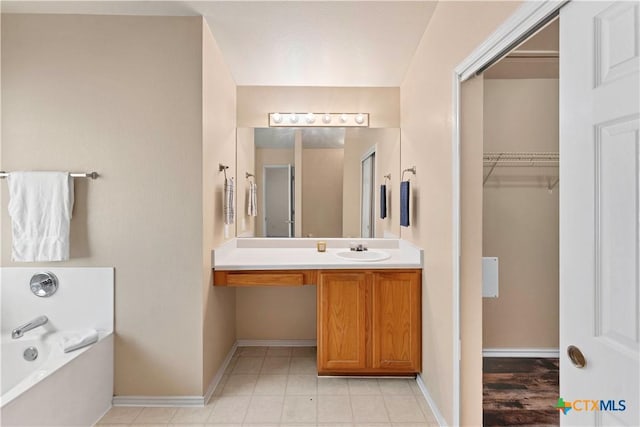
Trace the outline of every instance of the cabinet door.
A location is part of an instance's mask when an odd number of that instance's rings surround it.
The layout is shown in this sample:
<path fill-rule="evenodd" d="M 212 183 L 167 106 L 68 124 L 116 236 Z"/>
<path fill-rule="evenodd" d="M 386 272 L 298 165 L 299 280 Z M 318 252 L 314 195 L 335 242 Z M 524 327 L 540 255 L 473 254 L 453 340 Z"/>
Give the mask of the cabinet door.
<path fill-rule="evenodd" d="M 318 291 L 318 373 L 325 373 L 356 372 L 366 368 L 367 302 L 368 288 L 366 274 L 361 272 L 319 272 Z"/>
<path fill-rule="evenodd" d="M 373 274 L 372 304 L 372 368 L 390 372 L 419 372 L 421 364 L 420 356 L 421 352 L 421 279 L 419 270 L 414 272 L 377 272 Z"/>

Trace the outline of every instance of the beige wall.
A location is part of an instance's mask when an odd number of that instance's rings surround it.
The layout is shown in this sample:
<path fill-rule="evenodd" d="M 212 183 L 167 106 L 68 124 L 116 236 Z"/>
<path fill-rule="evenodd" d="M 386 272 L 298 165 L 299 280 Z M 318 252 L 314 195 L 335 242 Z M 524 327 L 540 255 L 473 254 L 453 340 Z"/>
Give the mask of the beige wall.
<path fill-rule="evenodd" d="M 235 175 L 236 143 L 236 122 L 235 118 L 236 98 L 236 86 L 205 20 L 202 20 L 202 125 L 203 132 L 201 153 L 202 175 L 202 258 L 203 352 L 203 374 L 202 393 L 206 392 L 208 387 L 236 340 L 235 315 L 235 289 L 212 287 L 211 250 L 220 245 L 227 238 L 235 237 L 235 226 L 228 227 L 225 234 L 222 203 L 224 183 L 223 174 L 219 172 L 219 162 L 229 166 L 227 173 L 231 176 Z M 236 221 L 243 217 L 243 212 L 236 212 Z M 251 164 L 252 158 L 246 157 L 247 166 Z"/>
<path fill-rule="evenodd" d="M 497 168 L 484 188 L 483 227 L 483 256 L 499 256 L 499 299 L 484 299 L 483 306 L 484 327 L 483 338 L 485 348 L 558 348 L 559 330 L 559 309 L 558 305 L 559 285 L 559 205 L 559 189 L 548 192 L 548 183 L 551 176 L 558 176 L 558 168 Z M 515 80 L 486 80 L 484 103 L 484 151 L 558 151 L 559 116 L 558 79 L 519 79 Z"/>
<path fill-rule="evenodd" d="M 116 271 L 115 312 L 115 395 L 200 395 L 227 348 L 234 329 L 223 332 L 220 322 L 208 329 L 202 322 L 234 320 L 227 309 L 215 313 L 225 299 L 220 295 L 207 295 L 204 248 L 219 238 L 212 222 L 201 219 L 208 208 L 203 201 L 203 180 L 207 171 L 203 157 L 203 112 L 234 110 L 232 83 L 225 79 L 219 56 L 209 42 L 203 53 L 203 26 L 201 17 L 160 17 L 41 15 L 2 15 L 2 170 L 52 170 L 97 171 L 102 176 L 94 181 L 77 179 L 74 213 L 71 229 L 71 260 L 55 266 L 114 266 Z M 2 186 L 2 266 L 18 266 L 10 261 L 10 223 L 6 211 L 6 186 Z M 223 116 L 204 128 L 204 134 L 222 136 L 235 127 L 233 117 Z M 206 98 L 203 106 L 203 67 L 211 73 Z M 203 338 L 220 340 L 203 346 Z M 221 139 L 227 144 L 232 143 L 233 135 Z"/>
<path fill-rule="evenodd" d="M 399 88 L 390 88 L 314 87 L 239 86 L 237 90 L 238 102 L 237 118 L 239 127 L 268 127 L 268 112 L 275 112 L 357 112 L 370 113 L 370 127 L 399 127 L 400 121 Z"/>
<path fill-rule="evenodd" d="M 326 149 L 302 148 L 302 213 L 301 217 L 302 223 L 302 237 L 342 237 L 343 168 L 344 152 L 343 148 Z"/>
<path fill-rule="evenodd" d="M 236 228 L 238 236 L 250 237 L 254 237 L 256 224 L 258 217 L 252 217 L 247 215 L 248 189 L 250 180 L 257 181 L 260 170 L 256 169 L 255 164 L 254 128 L 238 128 L 236 137 L 237 153 L 236 157 L 237 173 L 237 209 Z M 254 178 L 246 179 L 246 172 L 254 174 Z"/>
<path fill-rule="evenodd" d="M 425 248 L 425 266 L 423 274 L 423 377 L 437 406 L 449 424 L 453 419 L 453 331 L 452 186 L 452 76 L 454 68 L 496 29 L 518 6 L 518 2 L 440 2 L 420 43 L 401 88 L 402 138 L 401 168 L 417 165 L 417 175 L 412 180 L 412 192 L 411 227 L 401 229 L 401 236 Z M 479 425 L 482 419 L 476 403 L 481 396 L 465 394 L 461 397 L 462 423 L 466 425 Z M 462 376 L 478 377 L 482 373 L 473 367 L 463 371 Z M 462 329 L 473 328 L 476 334 L 481 334 L 481 325 L 464 324 Z"/>
<path fill-rule="evenodd" d="M 237 312 L 236 319 L 238 340 L 287 340 L 316 339 L 316 286 L 302 286 L 304 287 L 260 288 L 238 288 L 237 293 Z"/>

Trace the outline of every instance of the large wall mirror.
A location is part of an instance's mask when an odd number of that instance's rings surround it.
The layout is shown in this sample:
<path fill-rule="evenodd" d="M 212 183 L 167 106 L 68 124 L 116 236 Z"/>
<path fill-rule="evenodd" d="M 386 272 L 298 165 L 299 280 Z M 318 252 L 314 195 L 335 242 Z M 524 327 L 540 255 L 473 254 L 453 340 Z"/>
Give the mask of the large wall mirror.
<path fill-rule="evenodd" d="M 400 160 L 400 130 L 396 128 L 358 128 L 315 127 L 311 128 L 238 128 L 237 133 L 237 207 L 236 224 L 238 237 L 300 237 L 323 238 L 329 237 L 378 238 L 399 236 L 399 216 L 396 212 L 399 202 Z M 381 215 L 381 197 L 386 196 L 386 216 Z"/>

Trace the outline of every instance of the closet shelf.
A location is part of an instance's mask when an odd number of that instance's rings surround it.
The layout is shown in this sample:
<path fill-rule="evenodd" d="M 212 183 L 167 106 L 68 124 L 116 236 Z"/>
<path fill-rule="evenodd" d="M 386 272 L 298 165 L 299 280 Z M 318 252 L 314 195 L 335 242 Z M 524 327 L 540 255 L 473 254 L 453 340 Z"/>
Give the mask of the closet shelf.
<path fill-rule="evenodd" d="M 490 168 L 483 180 L 483 184 L 485 184 L 497 166 L 498 167 L 559 167 L 559 152 L 485 152 L 483 155 L 483 167 Z M 557 179 L 548 185 L 550 191 L 558 184 L 559 180 Z"/>

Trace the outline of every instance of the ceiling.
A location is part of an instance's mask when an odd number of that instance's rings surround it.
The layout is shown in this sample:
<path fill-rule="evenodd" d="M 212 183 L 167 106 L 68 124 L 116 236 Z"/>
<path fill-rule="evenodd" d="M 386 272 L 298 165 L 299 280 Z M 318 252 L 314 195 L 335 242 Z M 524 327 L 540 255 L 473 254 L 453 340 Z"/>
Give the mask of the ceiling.
<path fill-rule="evenodd" d="M 238 1 L 63 1 L 2 1 L 2 13 L 62 13 L 177 16 L 204 16 L 238 85 L 369 87 L 399 87 L 436 6 L 436 1 Z"/>

